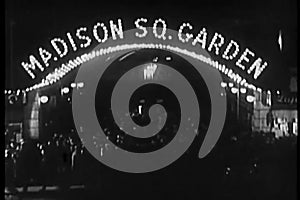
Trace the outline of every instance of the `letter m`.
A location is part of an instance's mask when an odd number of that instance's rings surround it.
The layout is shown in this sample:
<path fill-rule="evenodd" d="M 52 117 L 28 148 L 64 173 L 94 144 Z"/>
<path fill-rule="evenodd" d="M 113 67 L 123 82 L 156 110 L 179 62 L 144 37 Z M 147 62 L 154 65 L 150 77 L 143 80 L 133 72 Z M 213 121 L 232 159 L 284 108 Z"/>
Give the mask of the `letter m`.
<path fill-rule="evenodd" d="M 37 59 L 32 55 L 30 55 L 29 58 L 30 63 L 28 63 L 22 62 L 21 64 L 25 70 L 31 77 L 33 80 L 35 77 L 35 76 L 33 72 L 34 69 L 35 71 L 36 67 L 36 66 L 42 71 L 44 71 L 44 68 L 43 67 Z"/>

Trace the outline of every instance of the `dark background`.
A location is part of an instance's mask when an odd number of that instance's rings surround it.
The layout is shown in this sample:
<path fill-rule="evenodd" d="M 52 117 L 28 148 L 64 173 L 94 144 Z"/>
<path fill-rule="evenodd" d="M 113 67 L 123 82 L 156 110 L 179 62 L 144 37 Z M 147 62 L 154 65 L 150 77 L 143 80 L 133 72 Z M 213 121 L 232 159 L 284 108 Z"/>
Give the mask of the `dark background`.
<path fill-rule="evenodd" d="M 23 69 L 20 63 L 28 60 L 28 56 L 32 54 L 38 57 L 38 48 L 43 47 L 53 52 L 50 45 L 50 40 L 55 37 L 65 37 L 65 33 L 69 31 L 74 34 L 75 30 L 81 26 L 92 27 L 98 20 L 107 24 L 110 19 L 122 18 L 124 30 L 133 28 L 134 20 L 140 17 L 146 17 L 152 25 L 154 20 L 160 17 L 166 20 L 169 28 L 177 30 L 182 22 L 187 21 L 193 24 L 194 29 L 193 33 L 197 33 L 203 26 L 208 29 L 208 42 L 213 32 L 220 32 L 227 40 L 232 39 L 238 42 L 243 50 L 248 47 L 259 56 L 268 61 L 269 65 L 257 81 L 250 81 L 265 89 L 273 89 L 288 90 L 290 76 L 289 69 L 297 67 L 297 0 L 262 0 L 243 1 L 207 0 L 195 2 L 184 0 L 179 3 L 171 2 L 144 1 L 140 2 L 134 1 L 120 3 L 115 1 L 57 1 L 32 1 L 6 0 L 5 15 L 5 57 L 5 77 L 6 89 L 14 89 L 23 88 L 31 85 L 40 79 L 32 80 Z M 295 195 L 296 181 L 295 149 L 287 142 L 286 149 L 264 144 L 260 142 L 251 143 L 249 139 L 238 139 L 237 146 L 229 138 L 233 135 L 240 136 L 239 132 L 228 130 L 220 139 L 214 150 L 204 159 L 197 159 L 197 152 L 199 148 L 193 146 L 188 153 L 181 157 L 177 163 L 155 172 L 143 174 L 125 174 L 106 167 L 90 156 L 83 164 L 87 174 L 91 174 L 87 178 L 89 184 L 96 185 L 96 191 L 87 197 L 80 199 L 93 199 L 102 192 L 112 193 L 120 196 L 135 195 L 135 190 L 139 190 L 138 197 L 148 196 L 161 198 L 161 194 L 175 194 L 188 199 L 195 199 L 193 194 L 197 194 L 200 198 L 213 194 L 217 196 L 229 193 L 228 199 L 254 199 L 274 199 L 279 193 L 283 192 L 279 199 L 292 199 L 287 195 Z M 283 51 L 281 52 L 277 43 L 279 30 L 283 32 Z M 248 175 L 253 168 L 255 162 L 258 166 L 256 175 Z M 76 52 L 81 53 L 93 49 L 93 44 L 87 49 Z M 70 53 L 65 59 L 76 57 L 75 53 Z M 55 112 L 54 116 L 64 124 L 63 120 Z M 227 179 L 226 171 L 228 167 L 232 169 Z M 234 123 L 229 119 L 228 127 L 233 127 Z M 169 199 L 169 196 L 163 196 L 163 199 Z M 249 194 L 247 198 L 243 194 Z M 99 191 L 98 187 L 104 189 Z M 231 67 L 236 69 L 236 65 Z M 259 159 L 255 160 L 258 155 Z"/>
<path fill-rule="evenodd" d="M 54 52 L 50 45 L 50 40 L 55 37 L 66 37 L 65 33 L 69 31 L 74 34 L 75 30 L 81 26 L 85 26 L 89 29 L 98 21 L 102 21 L 106 24 L 112 19 L 123 18 L 123 30 L 133 28 L 134 20 L 140 17 L 147 17 L 149 24 L 160 17 L 166 20 L 169 28 L 177 30 L 182 22 L 187 21 L 193 24 L 193 34 L 198 33 L 202 27 L 206 27 L 208 31 L 208 42 L 214 32 L 220 32 L 225 38 L 225 43 L 231 38 L 239 43 L 242 51 L 247 47 L 268 62 L 268 67 L 257 80 L 248 80 L 264 89 L 281 90 L 288 90 L 290 75 L 289 68 L 297 68 L 297 0 L 262 0 L 243 1 L 233 0 L 229 1 L 217 0 L 165 2 L 161 1 L 126 1 L 121 2 L 111 1 L 42 1 L 30 0 L 26 1 L 12 0 L 5 0 L 5 11 L 5 84 L 7 89 L 15 89 L 27 87 L 38 81 L 40 77 L 36 80 L 32 80 L 21 66 L 21 61 L 28 61 L 28 55 L 34 54 L 39 60 L 38 48 L 43 47 Z M 283 35 L 283 51 L 279 51 L 278 38 L 279 29 Z M 232 68 L 236 69 L 235 63 L 228 63 Z M 92 50 L 92 45 L 85 50 Z M 71 57 L 75 54 L 69 53 Z M 78 52 L 83 53 L 84 49 Z"/>

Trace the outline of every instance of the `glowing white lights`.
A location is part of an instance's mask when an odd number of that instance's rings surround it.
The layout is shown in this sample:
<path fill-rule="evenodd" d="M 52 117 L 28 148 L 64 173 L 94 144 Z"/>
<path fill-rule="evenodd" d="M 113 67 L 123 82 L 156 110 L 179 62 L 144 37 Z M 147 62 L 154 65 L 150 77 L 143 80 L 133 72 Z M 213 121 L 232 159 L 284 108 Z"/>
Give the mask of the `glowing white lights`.
<path fill-rule="evenodd" d="M 61 91 L 62 94 L 65 94 L 69 93 L 70 89 L 68 87 L 64 87 Z"/>
<path fill-rule="evenodd" d="M 52 55 L 51 53 L 46 50 L 42 48 L 39 48 L 39 52 L 40 56 L 42 59 L 46 67 L 50 66 L 49 65 L 48 61 L 51 59 Z"/>
<path fill-rule="evenodd" d="M 30 64 L 29 63 L 21 62 L 21 64 L 25 70 L 31 77 L 33 80 L 35 77 L 35 76 L 32 71 L 36 69 L 36 65 L 41 71 L 44 71 L 44 68 L 43 67 L 37 59 L 32 55 L 29 56 Z"/>
<path fill-rule="evenodd" d="M 246 88 L 240 88 L 240 92 L 243 94 L 245 94 L 247 92 Z"/>
<path fill-rule="evenodd" d="M 258 59 L 254 61 L 254 62 L 251 66 L 247 71 L 248 74 L 250 74 L 255 68 L 254 79 L 258 79 L 257 78 L 262 72 L 266 67 L 267 66 L 267 62 L 264 62 L 263 66 L 262 64 L 261 66 L 262 60 L 263 59 L 259 58 Z"/>
<path fill-rule="evenodd" d="M 78 29 L 77 28 L 76 35 L 78 38 L 78 39 L 83 40 L 85 40 L 85 43 L 84 44 L 80 44 L 81 49 L 82 48 L 85 48 L 89 46 L 91 44 L 92 40 L 90 39 L 91 38 L 85 35 L 82 35 L 82 32 L 86 32 L 87 30 L 87 28 L 86 27 L 82 27 Z"/>
<path fill-rule="evenodd" d="M 56 51 L 57 53 L 60 57 L 61 58 L 65 56 L 68 52 L 68 47 L 65 41 L 59 38 L 55 38 L 51 40 L 51 43 L 53 47 Z M 57 44 L 59 43 L 63 48 L 63 51 L 59 48 Z"/>
<path fill-rule="evenodd" d="M 83 82 L 79 82 L 78 84 L 77 82 L 77 87 L 79 88 L 83 88 L 84 87 L 84 83 Z"/>
<path fill-rule="evenodd" d="M 76 87 L 76 83 L 71 83 L 71 87 L 74 88 Z"/>
<path fill-rule="evenodd" d="M 113 40 L 116 40 L 117 39 L 116 34 L 117 32 L 117 35 L 121 38 L 119 39 L 123 39 L 123 34 L 122 23 L 121 19 L 118 19 L 118 27 L 114 24 L 112 20 L 109 21 L 112 35 Z"/>
<path fill-rule="evenodd" d="M 168 61 L 171 61 L 172 57 L 171 59 L 171 56 L 167 56 L 165 59 Z"/>
<path fill-rule="evenodd" d="M 280 95 L 280 91 L 278 90 L 276 91 L 277 95 Z"/>
<path fill-rule="evenodd" d="M 245 84 L 247 85 L 239 75 L 232 72 L 227 67 L 202 56 L 201 60 L 206 63 L 215 67 L 237 83 Z M 164 19 L 158 18 L 153 24 L 153 33 L 156 38 L 165 40 L 166 38 L 171 39 L 171 35 L 167 35 L 167 25 Z M 104 23 L 99 22 L 93 26 L 93 36 L 98 43 L 104 43 L 108 38 L 108 30 Z M 240 51 L 237 42 L 230 40 L 221 57 L 229 61 L 235 59 Z M 21 64 L 25 70 L 33 80 L 35 77 L 34 70 L 38 67 L 40 71 L 44 71 L 43 67 L 33 55 L 29 56 L 30 63 L 21 62 Z M 225 38 L 219 33 L 215 33 L 208 46 L 208 51 L 214 51 L 215 55 L 220 55 L 220 47 L 224 44 Z M 55 38 L 50 41 L 53 47 L 60 58 L 66 56 L 68 52 L 68 47 L 65 41 L 59 38 Z M 110 19 L 109 24 L 113 40 L 124 39 L 122 23 L 121 19 L 118 19 L 116 24 Z M 190 23 L 184 23 L 179 27 L 178 34 L 178 40 L 185 44 L 193 38 L 193 33 L 182 33 L 186 30 L 190 32 L 193 28 Z M 87 27 L 82 27 L 76 30 L 76 37 L 81 41 L 80 48 L 86 48 L 90 46 L 92 42 L 91 36 L 87 36 Z M 257 79 L 265 68 L 267 67 L 267 63 L 263 62 L 261 58 L 255 60 L 247 71 L 249 74 L 253 72 L 254 79 Z M 193 40 L 191 45 L 195 46 L 198 42 L 202 48 L 205 49 L 207 40 L 207 33 L 205 28 L 203 28 Z M 147 23 L 147 18 L 139 18 L 134 22 L 137 29 L 143 32 L 135 32 L 135 35 L 140 38 L 144 37 L 148 34 L 146 27 L 142 26 L 141 23 Z M 249 62 L 249 55 L 252 56 L 256 55 L 247 48 L 246 48 L 239 59 L 236 61 L 236 65 L 243 70 L 246 68 L 243 63 Z M 52 57 L 55 62 L 58 58 L 43 48 L 39 48 L 39 54 L 46 67 L 50 66 L 49 62 Z M 77 51 L 77 47 L 71 33 L 67 32 L 66 35 L 73 51 Z M 69 69 L 65 67 L 59 75 L 60 77 L 67 73 L 71 69 L 75 68 L 74 64 L 70 62 Z M 108 54 L 107 49 L 101 49 L 101 51 L 96 51 L 96 56 Z M 150 46 L 150 48 L 164 48 L 169 45 L 161 44 L 155 44 L 155 46 Z M 99 28 L 101 28 L 103 32 L 101 40 L 99 34 Z M 81 60 L 74 60 L 75 64 Z M 81 59 L 85 62 L 85 56 Z M 157 30 L 158 26 L 163 27 Z M 50 82 L 58 81 L 54 79 Z"/>
<path fill-rule="evenodd" d="M 48 102 L 49 99 L 48 96 L 41 96 L 40 98 L 40 102 L 44 104 Z"/>
<path fill-rule="evenodd" d="M 74 52 L 77 51 L 77 48 L 75 43 L 73 39 L 71 34 L 69 32 L 66 34 L 69 41 L 72 47 Z"/>
<path fill-rule="evenodd" d="M 239 51 L 239 46 L 235 41 L 231 40 L 229 44 L 227 46 L 222 56 L 223 58 L 227 60 L 231 60 L 237 56 Z M 232 54 L 228 56 L 228 54 L 232 48 L 234 45 L 234 50 Z"/>
<path fill-rule="evenodd" d="M 156 71 L 157 67 L 157 65 L 153 63 L 149 64 L 151 65 L 147 65 L 144 69 L 144 80 L 149 80 L 153 79 L 155 71 Z"/>
<path fill-rule="evenodd" d="M 108 38 L 108 31 L 107 27 L 103 24 L 105 23 L 100 23 L 98 22 L 93 28 L 93 34 L 96 40 L 100 43 L 104 43 Z M 104 36 L 101 40 L 98 34 L 98 27 L 101 27 L 104 33 Z"/>
<path fill-rule="evenodd" d="M 155 21 L 153 25 L 153 33 L 156 38 L 165 40 L 166 38 L 165 34 L 166 34 L 167 25 L 166 25 L 165 21 L 160 18 L 156 20 Z M 162 31 L 159 35 L 157 32 L 157 27 L 158 23 L 161 23 L 162 25 Z"/>
<path fill-rule="evenodd" d="M 139 105 L 138 108 L 138 112 L 141 116 L 142 114 L 142 105 Z"/>
<path fill-rule="evenodd" d="M 278 37 L 278 42 L 280 51 L 282 51 L 282 47 L 283 43 L 282 42 L 282 34 L 280 29 Z"/>
<path fill-rule="evenodd" d="M 183 40 L 182 35 L 183 29 L 187 27 L 189 30 L 192 30 L 192 25 L 191 25 L 188 23 L 183 23 L 180 27 L 178 33 L 178 38 L 181 42 L 185 43 L 188 42 L 192 37 L 193 39 L 193 34 L 189 33 L 187 33 L 186 32 L 185 37 Z"/>
<path fill-rule="evenodd" d="M 251 95 L 247 95 L 246 98 L 247 102 L 251 103 L 255 101 L 255 97 Z"/>
<path fill-rule="evenodd" d="M 221 34 L 217 33 L 215 33 L 213 37 L 209 46 L 208 47 L 208 51 L 212 51 L 213 46 L 215 49 L 215 54 L 218 55 L 219 55 L 219 49 L 224 43 L 224 38 Z M 216 41 L 219 40 L 219 42 Z"/>
<path fill-rule="evenodd" d="M 197 44 L 195 43 L 200 43 L 202 48 L 205 49 L 206 43 L 207 33 L 205 28 L 201 28 L 203 29 L 201 30 L 193 41 L 192 44 L 194 46 Z"/>
<path fill-rule="evenodd" d="M 140 38 L 145 37 L 147 34 L 148 33 L 146 28 L 140 25 L 139 23 L 142 22 L 147 23 L 147 19 L 145 18 L 140 18 L 138 19 L 134 22 L 137 29 L 139 29 L 143 31 L 143 33 L 137 33 L 136 31 L 135 35 Z"/>
<path fill-rule="evenodd" d="M 78 50 L 77 46 L 81 48 L 86 48 L 90 46 L 94 38 L 99 43 L 103 43 L 108 40 L 108 27 L 103 23 L 97 22 L 92 29 L 93 37 L 88 35 L 88 27 L 81 27 L 77 29 L 75 35 L 81 43 L 77 45 L 70 32 L 66 33 L 68 43 L 74 52 Z M 53 38 L 50 42 L 58 56 L 53 56 L 54 52 L 50 52 L 41 47 L 38 50 L 39 55 L 46 67 L 49 67 L 51 59 L 55 61 L 67 55 L 68 51 L 67 43 L 62 38 Z M 257 79 L 261 74 L 268 64 L 261 59 L 263 58 L 257 58 L 251 65 L 246 68 L 245 64 L 249 62 L 249 58 L 250 56 L 254 57 L 255 54 L 246 48 L 240 57 L 235 63 L 237 67 L 247 71 L 248 75 L 253 72 L 253 78 Z M 179 28 L 177 36 L 179 41 L 183 43 L 187 43 L 192 40 L 192 45 L 194 46 L 198 43 L 204 49 L 206 48 L 207 38 L 207 33 L 205 28 L 202 29 L 195 38 L 191 32 L 193 28 L 190 23 L 182 23 Z M 247 85 L 239 75 L 232 72 L 225 66 L 202 56 L 201 60 L 206 63 L 216 68 L 239 84 L 239 83 Z M 167 25 L 165 20 L 159 18 L 154 21 L 153 26 L 153 34 L 156 38 L 165 40 L 168 39 L 172 39 L 172 35 L 167 35 Z M 222 53 L 222 58 L 226 60 L 234 60 L 238 55 L 240 48 L 237 42 L 230 40 Z M 36 57 L 30 54 L 29 59 L 30 63 L 22 62 L 22 66 L 32 79 L 34 79 L 36 75 L 32 72 L 38 68 L 42 71 L 45 70 Z M 224 37 L 219 33 L 214 33 L 214 34 L 207 48 L 208 51 L 214 51 L 215 55 L 220 55 L 220 48 L 224 45 L 225 41 Z M 109 22 L 109 26 L 113 40 L 122 39 L 124 38 L 123 28 L 121 19 L 118 19 L 116 24 L 111 19 Z M 138 31 L 134 35 L 139 38 L 145 37 L 148 33 L 146 26 L 142 26 L 149 21 L 145 18 L 138 18 L 134 23 Z M 96 51 L 96 56 L 104 55 L 110 52 L 106 49 L 101 49 L 101 51 Z M 149 46 L 149 48 L 166 48 L 167 44 L 156 44 L 153 46 Z M 280 30 L 278 42 L 282 50 L 282 36 Z M 66 67 L 62 72 L 60 76 L 64 76 L 69 71 Z M 85 57 L 81 58 L 85 63 Z M 71 62 L 78 62 L 78 59 Z M 74 64 L 71 69 L 75 68 Z M 54 78 L 51 82 L 55 82 Z M 102 28 L 102 34 L 100 34 L 101 30 Z"/>
<path fill-rule="evenodd" d="M 227 83 L 225 82 L 221 82 L 221 87 L 225 88 L 226 86 L 227 88 Z"/>
<path fill-rule="evenodd" d="M 254 85 L 247 83 L 247 80 L 243 78 L 239 75 L 233 72 L 233 70 L 228 68 L 224 65 L 214 61 L 209 58 L 181 48 L 168 45 L 157 44 L 151 43 L 143 43 L 139 44 L 136 43 L 132 44 L 126 44 L 118 45 L 113 47 L 105 48 L 90 52 L 77 57 L 75 59 L 71 60 L 57 68 L 52 72 L 47 75 L 41 82 L 30 87 L 26 88 L 26 92 L 53 84 L 59 80 L 67 74 L 73 69 L 77 68 L 81 64 L 90 60 L 96 57 L 111 53 L 128 49 L 145 48 L 152 49 L 156 48 L 161 49 L 165 49 L 186 55 L 208 64 L 217 69 L 223 73 L 235 82 L 240 84 L 242 86 L 249 89 L 256 90 L 256 88 Z M 233 87 L 234 83 L 228 83 L 229 87 Z"/>
<path fill-rule="evenodd" d="M 267 92 L 267 105 L 270 106 L 271 106 L 271 92 L 269 89 Z"/>
<path fill-rule="evenodd" d="M 242 65 L 242 61 L 249 62 L 249 58 L 247 56 L 248 54 L 252 56 L 253 58 L 255 54 L 247 48 L 245 50 L 239 59 L 237 60 L 236 65 L 242 69 L 245 70 L 245 67 L 246 66 Z"/>
<path fill-rule="evenodd" d="M 238 88 L 232 87 L 231 90 L 232 93 L 235 94 L 238 92 Z"/>

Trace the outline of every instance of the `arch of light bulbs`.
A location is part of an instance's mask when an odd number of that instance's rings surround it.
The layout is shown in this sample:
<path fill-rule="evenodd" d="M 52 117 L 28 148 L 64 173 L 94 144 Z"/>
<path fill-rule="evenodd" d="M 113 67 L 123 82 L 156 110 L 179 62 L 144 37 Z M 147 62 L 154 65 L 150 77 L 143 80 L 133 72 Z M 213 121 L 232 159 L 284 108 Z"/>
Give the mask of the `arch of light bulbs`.
<path fill-rule="evenodd" d="M 71 60 L 63 64 L 58 68 L 51 72 L 44 78 L 38 83 L 24 89 L 19 89 L 15 91 L 11 90 L 5 90 L 5 94 L 19 94 L 20 92 L 25 93 L 37 89 L 52 85 L 61 79 L 71 71 L 76 68 L 82 64 L 99 56 L 119 51 L 131 49 L 164 49 L 172 51 L 186 55 L 205 63 L 215 68 L 221 72 L 232 80 L 241 87 L 240 90 L 241 93 L 246 93 L 247 89 L 253 90 L 261 93 L 262 89 L 251 84 L 247 82 L 247 80 L 240 75 L 236 73 L 231 69 L 227 68 L 226 64 L 221 64 L 215 61 L 210 58 L 194 52 L 169 45 L 149 43 L 143 43 L 139 44 L 136 43 L 132 44 L 126 44 L 114 46 L 115 47 L 102 48 L 98 50 L 94 50 L 90 53 L 86 53 Z M 228 84 L 223 82 L 220 86 L 225 87 L 228 85 L 233 93 L 237 93 L 233 87 L 235 83 L 229 82 Z M 72 83 L 71 86 L 72 88 L 77 87 L 83 87 L 83 83 Z M 254 100 L 252 99 L 246 100 L 251 104 Z M 267 93 L 270 93 L 269 89 Z M 247 98 L 253 98 L 247 96 Z"/>
<path fill-rule="evenodd" d="M 236 73 L 231 69 L 227 68 L 227 66 L 202 55 L 194 52 L 169 45 L 149 43 L 142 43 L 138 44 L 134 43 L 132 44 L 124 44 L 106 48 L 102 48 L 98 50 L 94 50 L 90 53 L 86 53 L 71 60 L 63 64 L 58 68 L 51 72 L 44 78 L 38 83 L 24 89 L 27 92 L 54 84 L 66 75 L 71 71 L 76 68 L 83 63 L 93 59 L 96 57 L 115 52 L 124 50 L 133 49 L 164 49 L 172 51 L 186 55 L 203 62 L 217 69 L 236 83 L 243 87 L 260 92 L 262 91 L 262 89 L 254 85 L 247 82 L 247 80 L 237 73 Z"/>
<path fill-rule="evenodd" d="M 24 91 L 28 92 L 32 90 L 42 88 L 53 84 L 62 78 L 72 70 L 81 64 L 94 58 L 102 55 L 115 52 L 120 50 L 140 48 L 149 48 L 166 49 L 187 55 L 206 63 L 213 67 L 217 68 L 221 72 L 227 76 L 236 83 L 244 88 L 255 90 L 261 92 L 261 89 L 247 82 L 246 79 L 235 73 L 225 65 L 212 60 L 209 58 L 181 48 L 168 45 L 158 44 L 144 44 L 146 43 L 138 44 L 126 44 L 100 49 L 77 57 L 63 64 L 50 73 L 38 83 L 24 89 Z M 203 49 L 205 49 L 207 40 L 207 32 L 204 27 L 193 40 L 193 34 L 188 32 L 192 30 L 193 26 L 189 23 L 184 23 L 179 27 L 178 38 L 182 43 L 186 43 L 192 38 L 192 45 L 200 44 Z M 167 39 L 172 39 L 172 35 L 166 36 L 167 25 L 164 19 L 159 18 L 154 21 L 152 31 L 155 38 L 166 40 Z M 95 40 L 99 43 L 104 43 L 108 38 L 108 27 L 103 23 L 99 22 L 93 26 L 93 35 Z M 215 55 L 219 55 L 219 49 L 225 42 L 225 38 L 219 33 L 215 33 L 212 38 L 210 43 L 207 48 L 208 51 L 214 51 Z M 60 38 L 54 38 L 50 42 L 60 58 L 64 57 L 68 52 L 68 47 L 65 41 Z M 29 74 L 31 78 L 35 78 L 35 76 L 31 70 L 35 70 L 36 67 L 44 72 L 44 68 L 38 60 L 32 55 L 29 56 L 30 63 L 21 62 L 23 67 Z M 231 39 L 222 55 L 225 60 L 233 60 L 237 55 L 239 51 L 239 45 Z M 118 19 L 116 24 L 110 19 L 109 24 L 113 40 L 124 38 L 122 24 L 122 20 Z M 76 30 L 76 36 L 79 40 L 86 41 L 78 46 L 81 48 L 86 48 L 91 45 L 92 41 L 90 37 L 84 34 L 87 30 L 87 27 L 81 27 Z M 258 77 L 267 65 L 266 61 L 262 66 L 262 58 L 257 58 L 247 71 L 248 75 L 255 70 L 254 79 Z M 146 36 L 148 32 L 146 26 L 142 26 L 141 22 L 146 23 L 149 21 L 145 18 L 139 18 L 134 21 L 136 28 L 144 33 L 135 32 L 135 36 L 142 38 Z M 243 61 L 249 62 L 248 54 L 254 58 L 255 53 L 247 48 L 236 62 L 236 65 L 245 71 L 245 66 L 240 63 Z M 46 67 L 50 67 L 48 62 L 52 56 L 52 54 L 40 46 L 39 53 L 41 58 L 45 64 Z M 67 37 L 74 52 L 78 49 L 73 39 L 71 33 L 67 32 Z M 99 29 L 103 29 L 104 37 L 100 39 L 98 32 Z M 163 26 L 159 32 L 157 29 L 158 25 Z M 63 46 L 63 50 L 58 47 L 58 42 Z M 234 52 L 228 55 L 233 46 Z M 187 33 L 183 33 L 183 29 L 188 29 Z M 53 57 L 54 61 L 58 61 L 58 57 Z M 9 91 L 5 91 L 5 93 L 11 93 L 10 89 Z M 70 87 L 75 87 L 74 85 Z"/>

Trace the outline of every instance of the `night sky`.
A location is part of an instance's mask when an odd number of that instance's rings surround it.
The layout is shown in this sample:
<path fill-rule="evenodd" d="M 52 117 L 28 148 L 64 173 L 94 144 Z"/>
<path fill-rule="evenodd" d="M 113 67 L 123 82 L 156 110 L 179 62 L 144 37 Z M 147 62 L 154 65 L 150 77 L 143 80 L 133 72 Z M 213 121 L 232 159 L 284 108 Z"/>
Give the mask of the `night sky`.
<path fill-rule="evenodd" d="M 187 21 L 193 24 L 195 34 L 203 27 L 207 28 L 209 35 L 218 32 L 224 36 L 225 40 L 232 39 L 238 42 L 243 50 L 248 47 L 268 62 L 269 66 L 257 80 L 248 80 L 263 88 L 288 90 L 290 76 L 289 68 L 297 68 L 297 0 L 265 0 L 239 1 L 209 0 L 194 2 L 185 0 L 180 3 L 166 3 L 154 1 L 143 1 L 139 3 L 135 1 L 119 3 L 115 1 L 108 1 L 111 3 L 104 3 L 100 1 L 91 2 L 87 1 L 30 1 L 6 0 L 5 11 L 5 49 L 6 54 L 5 71 L 5 81 L 7 89 L 23 88 L 31 85 L 39 80 L 32 80 L 21 66 L 21 61 L 28 61 L 28 56 L 32 54 L 38 57 L 38 48 L 42 46 L 50 50 L 50 40 L 55 37 L 65 37 L 65 33 L 69 31 L 73 34 L 78 27 L 85 26 L 90 28 L 98 21 L 102 21 L 106 24 L 112 19 L 123 18 L 123 30 L 134 28 L 134 20 L 140 17 L 147 17 L 151 22 L 160 17 L 166 20 L 169 28 L 177 30 L 181 23 Z M 278 38 L 279 29 L 283 35 L 283 51 L 279 51 Z M 93 44 L 85 50 L 81 50 L 80 54 L 94 48 Z M 75 54 L 69 53 L 70 58 L 74 58 Z"/>

